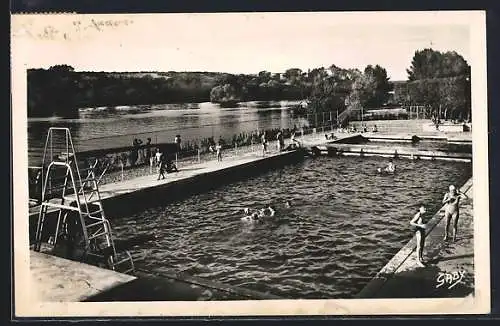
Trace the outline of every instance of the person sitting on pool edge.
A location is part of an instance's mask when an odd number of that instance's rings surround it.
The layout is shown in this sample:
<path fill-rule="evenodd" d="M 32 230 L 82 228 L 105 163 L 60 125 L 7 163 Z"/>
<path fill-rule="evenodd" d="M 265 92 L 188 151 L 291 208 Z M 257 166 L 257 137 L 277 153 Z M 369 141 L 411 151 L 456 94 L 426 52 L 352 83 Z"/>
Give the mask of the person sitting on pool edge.
<path fill-rule="evenodd" d="M 423 252 L 425 241 L 425 236 L 426 224 L 424 221 L 424 215 L 426 212 L 425 206 L 421 206 L 418 212 L 414 216 L 410 222 L 414 233 L 415 233 L 417 245 L 416 251 L 417 257 L 417 264 L 421 267 L 425 267 L 423 260 Z"/>
<path fill-rule="evenodd" d="M 176 172 L 178 172 L 178 170 L 175 164 L 170 157 L 168 159 L 167 157 L 165 169 L 167 173 Z"/>

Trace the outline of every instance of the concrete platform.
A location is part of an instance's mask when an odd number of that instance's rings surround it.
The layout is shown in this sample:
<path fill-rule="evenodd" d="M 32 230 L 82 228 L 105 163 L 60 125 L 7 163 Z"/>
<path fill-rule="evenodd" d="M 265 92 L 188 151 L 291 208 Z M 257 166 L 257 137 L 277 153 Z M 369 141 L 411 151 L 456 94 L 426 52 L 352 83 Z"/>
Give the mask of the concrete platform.
<path fill-rule="evenodd" d="M 460 214 L 458 229 L 457 242 L 443 241 L 445 222 L 442 209 L 429 221 L 424 249 L 424 261 L 428 262 L 425 268 L 418 267 L 416 263 L 416 241 L 414 236 L 380 271 L 365 287 L 357 296 L 357 298 L 425 298 L 464 297 L 470 295 L 474 292 L 474 268 L 473 221 L 472 198 L 472 177 L 462 187 L 460 191 L 466 194 L 469 198 L 461 201 Z M 456 276 L 463 277 L 441 285 L 446 279 L 450 280 Z"/>
<path fill-rule="evenodd" d="M 57 302 L 74 302 L 83 301 L 102 292 L 130 282 L 137 279 L 136 277 L 81 263 L 33 251 L 30 251 L 30 268 L 33 284 L 32 288 L 35 289 L 38 300 L 42 301 Z"/>
<path fill-rule="evenodd" d="M 137 276 L 132 276 L 54 256 L 30 250 L 30 269 L 32 277 L 32 288 L 38 301 L 47 302 L 79 302 L 83 301 L 92 302 L 127 301 L 189 301 L 212 300 L 245 300 L 279 299 L 279 297 L 268 294 L 230 286 L 211 281 L 170 272 L 161 277 L 145 273 L 137 272 Z"/>

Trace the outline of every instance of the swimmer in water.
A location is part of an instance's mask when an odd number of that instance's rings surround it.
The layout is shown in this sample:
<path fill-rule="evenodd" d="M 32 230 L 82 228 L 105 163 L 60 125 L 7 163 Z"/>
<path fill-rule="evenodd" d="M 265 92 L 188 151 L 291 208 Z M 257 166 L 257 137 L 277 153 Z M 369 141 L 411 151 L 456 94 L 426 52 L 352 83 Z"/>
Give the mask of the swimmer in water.
<path fill-rule="evenodd" d="M 260 222 L 261 220 L 261 219 L 258 212 L 253 212 L 252 214 L 248 215 L 245 216 L 241 218 L 242 221 L 252 223 Z"/>
<path fill-rule="evenodd" d="M 447 242 L 448 236 L 450 223 L 453 219 L 453 241 L 456 241 L 457 228 L 458 224 L 459 214 L 459 209 L 460 199 L 468 198 L 468 196 L 460 192 L 456 189 L 454 185 L 450 185 L 449 190 L 444 196 L 442 203 L 445 204 L 445 219 L 446 217 L 445 234 L 443 240 Z"/>
<path fill-rule="evenodd" d="M 413 227 L 413 230 L 415 234 L 417 242 L 417 262 L 420 267 L 425 267 L 425 264 L 423 262 L 423 252 L 425 241 L 425 233 L 426 225 L 423 218 L 426 211 L 425 207 L 421 206 L 419 210 L 414 216 L 410 222 Z"/>
<path fill-rule="evenodd" d="M 275 211 L 271 206 L 267 206 L 269 207 L 261 209 L 259 211 L 259 217 L 271 217 L 275 215 Z"/>
<path fill-rule="evenodd" d="M 381 173 L 383 172 L 392 174 L 393 173 L 395 172 L 395 164 L 394 164 L 392 159 L 389 159 L 389 163 L 387 165 L 384 169 L 380 168 L 377 169 L 378 172 Z"/>
<path fill-rule="evenodd" d="M 288 200 L 286 201 L 284 206 L 286 207 L 284 208 L 291 208 L 291 206 L 292 206 L 290 201 Z"/>

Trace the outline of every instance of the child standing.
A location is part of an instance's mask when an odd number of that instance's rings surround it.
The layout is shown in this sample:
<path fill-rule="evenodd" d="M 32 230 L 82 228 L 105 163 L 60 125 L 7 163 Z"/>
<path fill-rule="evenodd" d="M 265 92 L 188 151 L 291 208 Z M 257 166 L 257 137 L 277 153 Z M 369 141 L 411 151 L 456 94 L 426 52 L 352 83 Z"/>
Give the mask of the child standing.
<path fill-rule="evenodd" d="M 218 161 L 222 161 L 221 151 L 222 147 L 220 141 L 216 146 L 217 159 Z"/>
<path fill-rule="evenodd" d="M 425 207 L 421 206 L 419 210 L 414 216 L 410 222 L 410 226 L 411 224 L 416 237 L 417 245 L 417 262 L 420 267 L 425 267 L 425 264 L 423 262 L 423 250 L 425 242 L 425 237 L 426 223 L 424 223 L 424 215 L 426 211 Z"/>

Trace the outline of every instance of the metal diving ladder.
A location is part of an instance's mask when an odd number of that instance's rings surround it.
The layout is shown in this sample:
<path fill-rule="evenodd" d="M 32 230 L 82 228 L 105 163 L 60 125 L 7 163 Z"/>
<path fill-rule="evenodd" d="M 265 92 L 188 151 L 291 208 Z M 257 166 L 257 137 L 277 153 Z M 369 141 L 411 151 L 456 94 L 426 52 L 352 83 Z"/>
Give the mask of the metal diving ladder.
<path fill-rule="evenodd" d="M 133 273 L 135 268 L 132 257 L 127 250 L 120 258 L 115 247 L 110 223 L 105 215 L 98 184 L 102 176 L 96 177 L 96 168 L 98 161 L 86 168 L 80 169 L 69 128 L 50 127 L 48 131 L 42 162 L 42 179 L 45 175 L 42 186 L 41 203 L 35 237 L 34 251 L 40 251 L 43 240 L 48 238 L 47 244 L 55 249 L 58 241 L 64 240 L 73 253 L 79 251 L 78 259 L 85 262 L 103 265 L 107 268 L 124 273 Z M 50 231 L 43 232 L 51 217 L 55 218 L 55 232 L 50 236 Z M 81 173 L 85 175 L 82 180 Z"/>

